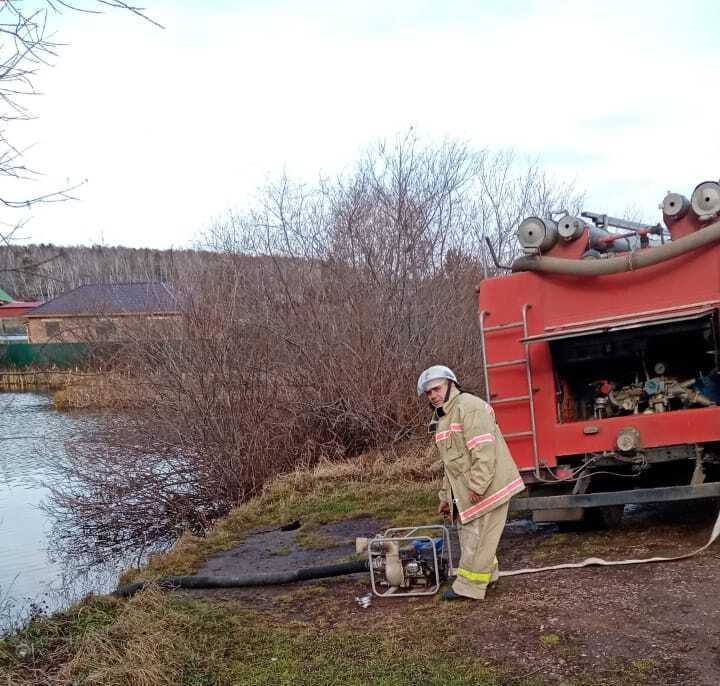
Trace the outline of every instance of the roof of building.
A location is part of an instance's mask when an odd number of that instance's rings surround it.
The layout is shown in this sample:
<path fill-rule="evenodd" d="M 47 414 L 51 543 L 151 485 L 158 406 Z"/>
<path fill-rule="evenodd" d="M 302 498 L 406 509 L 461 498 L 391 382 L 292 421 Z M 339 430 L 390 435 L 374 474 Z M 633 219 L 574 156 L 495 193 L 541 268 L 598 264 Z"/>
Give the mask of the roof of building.
<path fill-rule="evenodd" d="M 7 318 L 21 316 L 43 304 L 39 302 L 34 302 L 12 301 L 12 302 L 0 304 L 0 318 Z"/>
<path fill-rule="evenodd" d="M 177 313 L 179 309 L 175 297 L 165 284 L 152 282 L 120 284 L 93 284 L 81 286 L 57 297 L 28 312 L 27 316 L 38 317 L 124 314 Z"/>

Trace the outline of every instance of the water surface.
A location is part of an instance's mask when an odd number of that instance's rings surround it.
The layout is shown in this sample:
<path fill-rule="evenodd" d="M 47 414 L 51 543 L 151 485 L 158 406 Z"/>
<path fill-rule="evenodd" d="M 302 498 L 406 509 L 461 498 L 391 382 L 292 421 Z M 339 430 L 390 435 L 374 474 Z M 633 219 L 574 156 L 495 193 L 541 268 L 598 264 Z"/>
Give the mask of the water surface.
<path fill-rule="evenodd" d="M 0 393 L 0 601 L 6 612 L 9 598 L 13 599 L 16 615 L 26 610 L 31 602 L 55 610 L 68 600 L 57 592 L 61 587 L 78 586 L 78 572 L 53 561 L 48 554 L 52 522 L 38 506 L 49 492 L 44 483 L 53 483 L 52 462 L 63 455 L 66 441 L 94 420 L 88 415 L 57 412 L 52 406 L 49 396 L 35 393 Z M 82 579 L 84 585 L 93 585 L 86 579 Z"/>

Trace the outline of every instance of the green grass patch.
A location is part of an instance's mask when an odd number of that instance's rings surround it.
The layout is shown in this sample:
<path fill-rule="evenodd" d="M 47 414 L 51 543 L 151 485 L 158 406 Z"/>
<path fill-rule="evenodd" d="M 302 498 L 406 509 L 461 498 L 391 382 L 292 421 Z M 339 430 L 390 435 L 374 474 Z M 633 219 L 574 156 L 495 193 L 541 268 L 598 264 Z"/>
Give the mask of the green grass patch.
<path fill-rule="evenodd" d="M 274 556 L 288 556 L 291 552 L 291 548 L 289 544 L 283 544 L 274 549 L 270 554 Z"/>
<path fill-rule="evenodd" d="M 608 671 L 606 678 L 609 682 L 618 686 L 655 686 L 659 684 L 667 683 L 667 676 L 664 675 L 660 667 L 654 660 L 645 659 L 628 661 L 625 659 L 616 657 L 609 660 Z"/>
<path fill-rule="evenodd" d="M 346 545 L 351 541 L 339 539 L 335 537 L 326 535 L 317 531 L 317 525 L 304 525 L 298 532 L 296 542 L 299 548 L 310 550 L 326 550 Z"/>
<path fill-rule="evenodd" d="M 630 668 L 634 670 L 640 674 L 650 674 L 657 669 L 657 663 L 652 660 L 635 660 L 631 662 Z"/>

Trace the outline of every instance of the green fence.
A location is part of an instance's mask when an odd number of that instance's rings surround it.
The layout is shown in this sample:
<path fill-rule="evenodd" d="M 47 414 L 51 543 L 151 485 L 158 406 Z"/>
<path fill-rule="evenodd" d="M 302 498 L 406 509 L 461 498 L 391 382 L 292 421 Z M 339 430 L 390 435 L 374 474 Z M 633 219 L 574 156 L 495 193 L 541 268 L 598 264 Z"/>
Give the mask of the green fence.
<path fill-rule="evenodd" d="M 79 343 L 50 343 L 42 344 L 20 343 L 9 343 L 0 345 L 0 366 L 4 367 L 25 368 L 31 367 L 40 368 L 56 367 L 65 368 L 81 365 L 90 352 L 87 345 Z"/>

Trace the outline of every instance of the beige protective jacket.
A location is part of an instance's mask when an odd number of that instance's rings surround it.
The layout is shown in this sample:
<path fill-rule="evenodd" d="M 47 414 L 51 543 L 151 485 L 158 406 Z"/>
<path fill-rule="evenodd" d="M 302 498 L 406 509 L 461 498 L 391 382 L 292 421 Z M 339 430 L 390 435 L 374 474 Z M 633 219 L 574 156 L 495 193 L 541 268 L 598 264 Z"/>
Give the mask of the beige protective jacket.
<path fill-rule="evenodd" d="M 456 503 L 461 523 L 465 524 L 505 503 L 514 495 L 524 490 L 524 484 L 504 439 L 496 423 L 492 407 L 482 399 L 467 393 L 458 393 L 451 397 L 434 415 L 437 422 L 435 441 L 444 465 L 444 476 L 442 489 L 439 493 L 440 502 Z M 474 504 L 470 501 L 470 490 L 482 496 L 481 500 Z"/>

